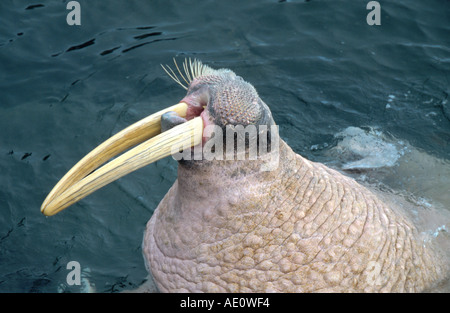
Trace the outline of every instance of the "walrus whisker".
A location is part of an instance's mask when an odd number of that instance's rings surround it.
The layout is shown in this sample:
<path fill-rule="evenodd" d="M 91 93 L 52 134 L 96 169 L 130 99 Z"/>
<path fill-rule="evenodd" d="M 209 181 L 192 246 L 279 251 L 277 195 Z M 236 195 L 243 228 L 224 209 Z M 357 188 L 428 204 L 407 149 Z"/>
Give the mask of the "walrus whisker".
<path fill-rule="evenodd" d="M 215 70 L 199 61 L 200 60 L 194 59 L 192 62 L 190 58 L 189 61 L 189 66 L 192 74 L 192 78 L 195 79 L 201 76 L 209 75 L 215 73 L 217 73 L 217 70 Z"/>
<path fill-rule="evenodd" d="M 178 72 L 182 78 L 187 84 L 189 87 L 189 83 L 190 84 L 192 80 L 188 77 L 186 79 L 179 67 L 177 63 L 175 58 L 173 58 L 174 63 L 178 71 Z"/>
<path fill-rule="evenodd" d="M 161 64 L 161 66 L 168 75 L 171 78 L 178 84 L 187 90 L 191 82 L 201 76 L 207 75 L 211 75 L 218 72 L 218 71 L 211 68 L 209 66 L 205 65 L 200 61 L 196 59 L 192 60 L 191 58 L 187 59 L 183 62 L 183 66 L 184 74 L 178 65 L 175 58 L 173 59 L 175 67 L 178 72 L 178 75 L 167 63 L 165 66 Z M 182 81 L 183 79 L 185 83 L 186 81 L 187 87 Z M 181 79 L 178 77 L 180 75 Z"/>
<path fill-rule="evenodd" d="M 171 78 L 177 83 L 185 89 L 187 90 L 188 89 L 180 80 L 170 66 L 166 65 L 166 66 L 169 70 L 167 70 L 161 63 L 161 66 L 163 69 L 168 75 Z M 170 72 L 168 71 L 170 70 Z"/>
<path fill-rule="evenodd" d="M 190 81 L 188 82 L 192 82 L 193 78 L 191 78 L 190 71 L 190 66 L 188 67 L 187 61 L 186 59 L 183 63 L 183 67 L 188 80 Z M 190 63 L 190 58 L 189 61 Z"/>
<path fill-rule="evenodd" d="M 189 59 L 191 70 L 193 74 L 194 78 L 195 77 L 201 76 L 201 69 L 202 63 L 194 59 L 194 62 L 191 62 L 191 59 Z"/>

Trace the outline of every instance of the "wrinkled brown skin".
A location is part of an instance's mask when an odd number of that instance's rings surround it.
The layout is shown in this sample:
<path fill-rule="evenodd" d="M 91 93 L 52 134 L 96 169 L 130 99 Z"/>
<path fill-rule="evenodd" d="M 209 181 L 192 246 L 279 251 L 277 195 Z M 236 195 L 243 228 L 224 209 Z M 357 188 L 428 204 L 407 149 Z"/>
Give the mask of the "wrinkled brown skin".
<path fill-rule="evenodd" d="M 177 180 L 161 202 L 148 223 L 144 238 L 143 249 L 147 265 L 160 291 L 168 292 L 417 292 L 429 287 L 448 271 L 430 244 L 398 208 L 386 205 L 373 193 L 353 180 L 321 164 L 310 162 L 294 152 L 280 139 L 280 163 L 275 171 L 260 171 L 261 161 L 209 161 L 180 163 Z"/>

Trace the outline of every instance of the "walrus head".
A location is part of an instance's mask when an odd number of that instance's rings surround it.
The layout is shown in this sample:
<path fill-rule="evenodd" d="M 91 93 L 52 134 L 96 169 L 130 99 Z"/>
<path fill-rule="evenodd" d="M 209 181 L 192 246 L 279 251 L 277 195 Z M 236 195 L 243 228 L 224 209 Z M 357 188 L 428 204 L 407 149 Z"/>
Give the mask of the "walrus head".
<path fill-rule="evenodd" d="M 201 153 L 199 157 L 194 157 L 194 151 L 189 150 L 190 154 L 185 152 L 184 156 L 179 156 L 178 160 L 183 164 L 201 161 L 203 165 L 212 159 L 219 159 L 236 160 L 241 153 L 244 159 L 251 158 L 249 149 L 254 151 L 254 157 L 264 155 L 271 150 L 272 137 L 279 136 L 269 107 L 262 101 L 254 87 L 232 71 L 228 69 L 213 69 L 197 60 L 184 62 L 183 66 L 185 75 L 173 60 L 181 80 L 169 66 L 163 67 L 167 74 L 187 91 L 186 96 L 180 101 L 187 104 L 186 118 L 182 118 L 175 112 L 167 112 L 161 116 L 161 128 L 163 132 L 198 116 L 202 118 L 204 127 L 203 136 Z M 188 85 L 183 84 L 184 80 Z"/>
<path fill-rule="evenodd" d="M 270 109 L 261 99 L 253 86 L 229 69 L 214 69 L 198 61 L 189 59 L 183 63 L 184 74 L 174 59 L 176 71 L 167 66 L 162 66 L 168 75 L 186 90 L 187 94 L 178 104 L 151 115 L 132 125 L 110 138 L 88 154 L 71 169 L 58 183 L 48 195 L 41 207 L 41 212 L 46 215 L 54 215 L 102 187 L 133 171 L 169 155 L 185 151 L 177 160 L 185 165 L 202 164 L 210 164 L 211 158 L 234 160 L 239 152 L 239 142 L 243 142 L 243 156 L 248 158 L 252 153 L 249 149 L 255 152 L 256 157 L 262 156 L 273 150 L 271 147 L 274 140 L 278 141 L 278 133 Z M 133 147 L 135 147 L 110 162 L 103 165 L 106 161 Z M 200 156 L 193 147 L 202 147 L 207 149 L 200 149 Z M 209 156 L 204 154 L 209 151 Z M 218 146 L 221 150 L 217 151 Z"/>

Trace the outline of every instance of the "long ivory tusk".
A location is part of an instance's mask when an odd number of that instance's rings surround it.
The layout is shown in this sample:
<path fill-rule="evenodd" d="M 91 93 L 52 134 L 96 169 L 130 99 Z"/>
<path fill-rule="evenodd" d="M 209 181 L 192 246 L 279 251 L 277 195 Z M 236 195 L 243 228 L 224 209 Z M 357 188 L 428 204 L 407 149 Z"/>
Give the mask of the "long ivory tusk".
<path fill-rule="evenodd" d="M 201 118 L 197 118 L 176 127 L 153 138 L 160 130 L 160 116 L 169 111 L 175 111 L 181 116 L 185 116 L 187 107 L 183 102 L 152 115 L 130 126 L 107 140 L 92 151 L 80 161 L 60 180 L 47 197 L 41 207 L 41 212 L 46 215 L 52 215 L 58 212 L 105 185 L 119 178 L 132 171 L 171 154 L 172 146 L 179 144 L 185 145 L 189 139 L 195 145 L 201 142 L 203 126 Z M 90 174 L 94 170 L 111 158 L 145 140 L 148 140 Z M 119 164 L 121 162 L 130 164 Z"/>

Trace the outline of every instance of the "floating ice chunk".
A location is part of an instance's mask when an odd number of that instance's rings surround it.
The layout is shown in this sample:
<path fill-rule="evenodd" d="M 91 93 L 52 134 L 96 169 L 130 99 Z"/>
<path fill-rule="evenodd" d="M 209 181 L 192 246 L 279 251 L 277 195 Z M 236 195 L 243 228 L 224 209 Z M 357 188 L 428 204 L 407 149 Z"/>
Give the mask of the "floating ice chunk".
<path fill-rule="evenodd" d="M 344 170 L 361 169 L 366 169 L 386 167 L 390 167 L 394 166 L 403 153 L 403 148 L 400 143 L 390 143 L 382 132 L 372 129 L 367 131 L 357 127 L 349 127 L 334 136 L 340 140 L 335 148 L 335 149 L 343 154 L 347 154 L 348 159 L 358 159 L 356 160 L 346 162 L 342 167 Z"/>

